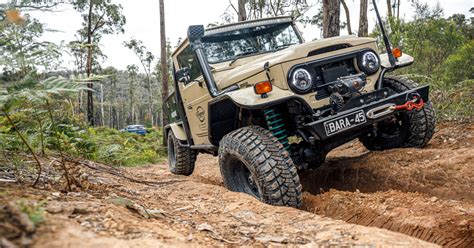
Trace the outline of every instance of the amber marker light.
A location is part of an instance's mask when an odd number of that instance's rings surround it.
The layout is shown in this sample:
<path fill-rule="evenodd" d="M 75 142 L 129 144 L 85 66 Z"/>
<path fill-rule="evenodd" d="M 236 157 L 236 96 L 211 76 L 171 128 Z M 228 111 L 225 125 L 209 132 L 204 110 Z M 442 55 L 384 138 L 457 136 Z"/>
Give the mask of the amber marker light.
<path fill-rule="evenodd" d="M 402 56 L 402 52 L 400 48 L 394 48 L 392 49 L 392 53 L 396 59 L 397 58 L 398 58 Z"/>
<path fill-rule="evenodd" d="M 268 93 L 272 91 L 272 84 L 268 81 L 262 81 L 264 82 L 260 82 L 254 85 L 254 92 L 262 96 L 262 98 L 266 98 Z"/>

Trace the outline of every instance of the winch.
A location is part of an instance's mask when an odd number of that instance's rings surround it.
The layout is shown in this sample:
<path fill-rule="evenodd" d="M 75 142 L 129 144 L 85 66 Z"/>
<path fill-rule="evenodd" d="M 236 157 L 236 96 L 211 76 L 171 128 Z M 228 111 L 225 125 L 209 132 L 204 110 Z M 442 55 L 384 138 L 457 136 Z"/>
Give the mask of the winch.
<path fill-rule="evenodd" d="M 361 90 L 365 87 L 366 83 L 366 76 L 363 72 L 358 74 L 337 78 L 339 79 L 331 84 L 328 88 L 331 93 L 329 99 L 332 110 L 335 112 L 339 111 L 344 105 L 347 100 L 355 95 L 360 93 Z"/>

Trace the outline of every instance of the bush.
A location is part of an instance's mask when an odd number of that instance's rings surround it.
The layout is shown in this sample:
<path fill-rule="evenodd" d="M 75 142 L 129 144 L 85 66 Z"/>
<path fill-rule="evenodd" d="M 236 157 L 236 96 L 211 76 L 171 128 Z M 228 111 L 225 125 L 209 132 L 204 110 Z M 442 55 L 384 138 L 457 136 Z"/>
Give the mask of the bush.
<path fill-rule="evenodd" d="M 451 84 L 471 79 L 474 79 L 474 40 L 472 40 L 465 44 L 458 50 L 447 58 L 443 65 L 444 72 L 443 74 L 443 78 L 446 83 Z"/>

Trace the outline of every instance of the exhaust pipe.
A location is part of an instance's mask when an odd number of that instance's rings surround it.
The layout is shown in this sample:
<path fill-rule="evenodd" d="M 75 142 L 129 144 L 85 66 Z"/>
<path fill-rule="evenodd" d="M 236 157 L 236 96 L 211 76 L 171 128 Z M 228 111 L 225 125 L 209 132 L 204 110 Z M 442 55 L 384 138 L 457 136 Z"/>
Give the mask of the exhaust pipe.
<path fill-rule="evenodd" d="M 225 93 L 231 91 L 238 89 L 240 87 L 237 85 L 233 85 L 220 92 L 219 91 L 216 84 L 210 67 L 203 49 L 203 45 L 201 40 L 204 35 L 204 25 L 193 25 L 188 27 L 187 35 L 192 48 L 195 53 L 203 75 L 207 88 L 209 92 L 212 97 L 216 97 Z"/>

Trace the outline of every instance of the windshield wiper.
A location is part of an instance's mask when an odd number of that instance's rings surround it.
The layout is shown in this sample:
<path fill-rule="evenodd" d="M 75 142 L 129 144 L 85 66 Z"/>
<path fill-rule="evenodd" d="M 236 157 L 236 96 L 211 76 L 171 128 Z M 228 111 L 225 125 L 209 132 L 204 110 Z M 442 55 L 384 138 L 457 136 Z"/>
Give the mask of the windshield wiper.
<path fill-rule="evenodd" d="M 258 52 L 256 51 L 247 51 L 242 53 L 241 53 L 237 56 L 239 57 L 237 57 L 230 62 L 228 66 L 230 66 L 239 59 L 246 55 L 248 55 Z"/>
<path fill-rule="evenodd" d="M 300 43 L 288 43 L 290 44 L 281 45 L 276 47 L 276 50 L 278 50 L 286 48 L 292 45 L 295 45 Z"/>

